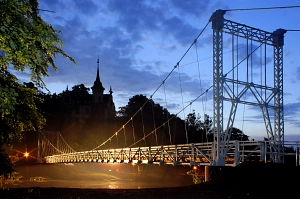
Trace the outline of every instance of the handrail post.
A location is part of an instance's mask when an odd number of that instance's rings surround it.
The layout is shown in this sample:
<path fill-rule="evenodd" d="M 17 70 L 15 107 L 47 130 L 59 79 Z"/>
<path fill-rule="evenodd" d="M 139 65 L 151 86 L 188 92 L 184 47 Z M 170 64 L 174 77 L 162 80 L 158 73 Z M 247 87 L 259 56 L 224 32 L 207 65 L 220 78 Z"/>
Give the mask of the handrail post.
<path fill-rule="evenodd" d="M 178 154 L 177 143 L 175 146 L 175 160 L 177 164 L 178 158 Z"/>
<path fill-rule="evenodd" d="M 194 143 L 192 143 L 191 150 L 191 158 L 190 163 L 191 167 L 193 165 L 195 165 L 195 157 L 194 150 L 195 152 L 194 147 L 195 149 Z"/>
<path fill-rule="evenodd" d="M 240 156 L 240 152 L 239 147 L 240 143 L 239 145 L 239 140 L 235 140 L 235 148 L 234 161 L 234 165 L 237 166 L 238 165 L 240 161 L 239 162 Z"/>
<path fill-rule="evenodd" d="M 296 142 L 296 166 L 299 166 L 299 153 L 298 142 Z"/>
<path fill-rule="evenodd" d="M 258 143 L 260 144 L 260 160 L 265 162 L 265 164 L 267 160 L 266 159 L 266 142 L 262 142 Z"/>

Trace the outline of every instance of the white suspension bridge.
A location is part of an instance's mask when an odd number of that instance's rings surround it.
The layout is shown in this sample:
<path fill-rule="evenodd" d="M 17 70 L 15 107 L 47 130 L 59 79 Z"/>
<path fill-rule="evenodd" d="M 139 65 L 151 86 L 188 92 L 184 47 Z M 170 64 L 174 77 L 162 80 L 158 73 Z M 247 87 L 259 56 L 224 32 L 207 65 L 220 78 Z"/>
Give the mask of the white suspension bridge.
<path fill-rule="evenodd" d="M 186 143 L 173 145 L 100 149 L 130 123 L 134 116 L 106 141 L 92 150 L 76 152 L 69 146 L 58 132 L 54 134 L 56 138 L 54 142 L 49 139 L 48 132 L 39 131 L 38 148 L 38 158 L 48 163 L 66 163 L 87 162 L 120 163 L 162 164 L 185 165 L 203 165 L 222 166 L 227 165 L 236 166 L 243 162 L 255 159 L 266 162 L 284 163 L 286 156 L 293 156 L 297 166 L 299 162 L 299 152 L 298 148 L 299 142 L 289 142 L 284 140 L 283 87 L 283 55 L 284 35 L 287 31 L 279 28 L 273 32 L 269 32 L 231 21 L 224 18 L 226 10 L 217 10 L 210 17 L 209 21 L 171 72 L 149 99 L 151 99 L 158 89 L 163 86 L 168 78 L 175 68 L 179 68 L 181 60 L 198 40 L 207 26 L 211 23 L 213 32 L 213 85 L 200 94 L 195 100 L 191 101 L 190 105 L 212 89 L 213 101 L 213 142 L 199 143 Z M 236 114 L 238 104 L 259 107 L 261 110 L 266 132 L 267 141 L 229 141 Z M 260 49 L 261 58 L 261 77 L 258 82 L 254 77 L 254 54 Z M 224 58 L 224 34 L 229 35 L 227 41 L 231 40 L 231 48 L 232 56 Z M 229 103 L 231 107 L 226 125 L 223 117 L 225 102 Z M 225 61 L 231 63 L 231 68 L 224 74 Z M 159 126 L 149 133 L 143 139 L 151 134 L 155 134 Z M 238 52 L 241 46 L 245 47 L 245 53 Z M 286 151 L 292 147 L 296 150 Z M 269 62 L 268 58 L 272 58 L 273 62 Z M 142 106 L 139 111 L 142 111 Z"/>

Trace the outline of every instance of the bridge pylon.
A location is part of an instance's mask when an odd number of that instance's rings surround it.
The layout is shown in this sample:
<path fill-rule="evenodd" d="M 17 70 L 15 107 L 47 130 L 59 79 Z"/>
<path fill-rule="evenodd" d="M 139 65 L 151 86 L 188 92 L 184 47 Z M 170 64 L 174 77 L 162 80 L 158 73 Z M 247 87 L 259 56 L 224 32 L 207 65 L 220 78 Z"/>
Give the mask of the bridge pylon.
<path fill-rule="evenodd" d="M 51 154 L 51 155 L 56 154 L 56 152 L 59 147 L 60 143 L 60 132 L 58 131 L 46 131 L 38 130 L 38 139 L 37 162 L 39 163 L 43 163 L 43 158 L 48 155 Z M 51 145 L 50 147 L 48 146 Z M 52 140 L 52 144 L 51 142 Z M 55 147 L 56 149 L 54 149 Z"/>
<path fill-rule="evenodd" d="M 268 150 L 271 157 L 271 161 L 280 163 L 285 161 L 283 157 L 284 129 L 283 106 L 283 54 L 284 34 L 287 30 L 279 29 L 271 33 L 265 31 L 228 20 L 224 18 L 226 10 L 217 10 L 212 15 L 209 21 L 212 22 L 213 36 L 213 108 L 214 136 L 212 150 L 212 158 L 211 165 L 218 166 L 224 166 L 226 155 L 228 151 L 228 145 L 237 109 L 238 104 L 242 104 L 259 107 L 261 109 L 268 139 L 270 146 Z M 238 41 L 243 40 L 247 49 L 243 59 L 240 59 L 241 54 L 237 52 L 232 52 L 232 69 L 227 73 L 223 73 L 224 60 L 223 59 L 223 33 L 231 34 L 232 48 L 238 50 Z M 261 78 L 261 82 L 254 81 L 253 65 L 253 55 L 261 46 L 264 50 L 264 54 L 263 73 Z M 272 86 L 268 85 L 270 78 L 266 77 L 271 73 L 266 70 L 268 65 L 267 60 L 267 46 L 273 47 L 273 66 L 271 75 L 274 81 Z M 224 101 L 231 103 L 231 106 L 227 124 L 225 126 L 223 121 L 224 109 Z M 244 61 L 245 65 L 243 70 L 247 73 L 243 75 L 244 79 L 240 77 L 241 70 L 237 70 Z M 270 113 L 274 113 L 273 129 L 270 118 Z M 245 97 L 247 92 L 247 99 L 241 99 Z M 233 62 L 237 59 L 236 63 Z M 248 100 L 250 98 L 253 100 Z"/>

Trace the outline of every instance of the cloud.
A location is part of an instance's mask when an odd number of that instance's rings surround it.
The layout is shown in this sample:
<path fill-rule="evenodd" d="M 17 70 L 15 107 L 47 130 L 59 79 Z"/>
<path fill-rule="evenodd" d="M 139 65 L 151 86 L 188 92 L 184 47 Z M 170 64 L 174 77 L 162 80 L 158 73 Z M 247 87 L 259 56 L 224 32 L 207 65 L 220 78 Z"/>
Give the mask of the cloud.
<path fill-rule="evenodd" d="M 192 15 L 195 17 L 199 18 L 202 16 L 207 16 L 208 13 L 211 13 L 211 6 L 212 4 L 207 1 L 189 0 L 181 1 L 183 0 L 171 0 L 170 3 L 172 5 L 178 10 L 181 12 L 178 12 L 182 15 Z"/>
<path fill-rule="evenodd" d="M 111 0 L 113 1 L 108 1 L 107 8 L 112 12 L 118 15 L 118 19 L 116 23 L 117 26 L 120 27 L 130 34 L 133 40 L 136 41 L 142 40 L 145 36 L 142 34 L 147 34 L 147 31 L 159 31 L 158 26 L 159 28 L 160 21 L 164 19 L 164 14 L 160 8 L 155 8 L 151 7 L 151 4 L 147 4 L 146 1 L 139 1 L 123 0 L 125 1 Z"/>
<path fill-rule="evenodd" d="M 130 97 L 139 94 L 150 96 L 156 90 L 198 35 L 207 22 L 214 11 L 218 9 L 229 9 L 228 3 L 221 1 L 178 0 L 160 1 L 140 0 L 136 1 L 130 0 L 105 0 L 101 1 L 93 0 L 40 0 L 41 9 L 51 10 L 56 13 L 40 12 L 41 16 L 56 29 L 63 31 L 60 36 L 64 43 L 64 51 L 76 59 L 77 67 L 59 55 L 55 61 L 59 69 L 57 73 L 50 69 L 50 78 L 46 78 L 47 82 L 65 84 L 71 86 L 82 83 L 88 87 L 92 86 L 96 76 L 97 62 L 98 56 L 100 61 L 100 77 L 106 93 L 112 85 L 116 107 L 125 105 Z M 180 73 L 177 68 L 158 90 L 154 97 L 155 103 L 164 103 L 165 91 L 169 108 L 175 111 L 182 108 L 181 96 L 183 96 L 183 101 L 188 104 L 190 100 L 194 99 L 212 85 L 212 42 L 213 42 L 211 25 L 209 24 L 197 42 L 197 48 L 193 47 L 181 63 Z M 289 54 L 289 67 L 285 67 L 285 82 L 292 80 L 297 83 L 300 72 L 299 65 L 291 67 L 298 62 Z M 231 49 L 231 37 L 227 35 L 224 39 L 224 73 L 228 72 L 232 66 L 231 62 L 225 62 L 233 57 L 231 52 L 225 53 Z M 259 79 L 261 60 L 260 49 L 252 55 L 253 77 Z M 293 99 L 294 104 L 286 105 L 285 110 L 285 117 L 290 122 L 297 123 L 289 117 L 297 114 L 297 103 Z M 246 118 L 254 122 L 262 122 L 261 110 L 256 107 L 256 109 L 248 109 L 251 113 Z M 240 61 L 246 56 L 247 47 L 245 41 L 239 43 L 239 53 L 238 57 Z M 240 22 L 241 12 L 227 12 L 225 18 L 230 18 L 234 21 Z M 212 89 L 205 94 L 207 103 L 212 101 Z M 265 62 L 272 65 L 274 59 L 269 53 Z M 287 97 L 286 93 L 292 93 L 289 87 L 284 85 L 289 88 L 285 91 L 285 97 L 293 98 L 293 94 Z M 251 49 L 257 48 L 258 44 L 254 42 Z M 289 48 L 287 52 L 297 52 Z M 243 64 L 239 72 L 244 73 L 243 68 Z M 197 63 L 202 67 L 197 69 Z M 201 75 L 197 75 L 200 69 Z M 269 77 L 268 81 L 274 80 Z M 236 5 L 229 5 L 235 8 Z"/>
<path fill-rule="evenodd" d="M 87 16 L 94 15 L 97 13 L 98 9 L 98 8 L 95 3 L 91 0 L 74 0 L 73 3 L 74 1 L 74 5 L 76 9 L 76 10 L 80 11 L 80 14 L 85 15 L 89 15 Z"/>
<path fill-rule="evenodd" d="M 185 45 L 191 44 L 196 37 L 198 33 L 198 30 L 190 25 L 182 21 L 179 17 L 175 16 L 169 18 L 164 21 L 162 25 L 162 29 L 166 34 L 171 36 L 180 43 L 180 44 Z"/>
<path fill-rule="evenodd" d="M 142 1 L 109 1 L 103 6 L 108 8 L 105 14 L 111 13 L 119 16 L 115 23 L 108 26 L 101 26 L 96 30 L 89 29 L 88 26 L 79 15 L 88 12 L 93 12 L 96 10 L 88 10 L 91 0 L 85 6 L 81 6 L 82 1 L 74 1 L 71 10 L 80 14 L 78 15 L 72 14 L 72 12 L 53 25 L 64 33 L 60 35 L 65 45 L 64 50 L 73 57 L 76 57 L 77 67 L 75 67 L 66 61 L 61 59 L 56 62 L 59 66 L 59 73 L 50 72 L 50 76 L 56 77 L 48 81 L 67 82 L 76 82 L 91 85 L 95 74 L 97 57 L 99 56 L 100 62 L 101 79 L 104 84 L 113 84 L 114 91 L 123 90 L 124 86 L 131 89 L 132 92 L 142 90 L 149 93 L 154 90 L 161 82 L 166 74 L 159 71 L 157 66 L 161 67 L 163 62 L 157 61 L 150 63 L 140 64 L 141 62 L 136 59 L 136 53 L 145 49 L 144 44 L 136 43 L 145 38 L 152 32 L 163 34 L 166 32 L 174 36 L 174 39 L 180 40 L 182 44 L 191 43 L 190 32 L 196 34 L 197 30 L 193 28 L 188 24 L 184 24 L 182 20 L 177 17 L 173 17 L 168 19 L 165 18 L 166 10 L 159 7 L 152 6 Z M 58 8 L 58 1 L 53 4 L 46 4 L 54 8 Z M 183 86 L 192 89 L 188 82 L 184 82 Z M 60 9 L 67 8 L 62 3 Z M 139 62 L 137 69 L 135 63 Z M 184 28 L 175 28 L 182 26 Z"/>

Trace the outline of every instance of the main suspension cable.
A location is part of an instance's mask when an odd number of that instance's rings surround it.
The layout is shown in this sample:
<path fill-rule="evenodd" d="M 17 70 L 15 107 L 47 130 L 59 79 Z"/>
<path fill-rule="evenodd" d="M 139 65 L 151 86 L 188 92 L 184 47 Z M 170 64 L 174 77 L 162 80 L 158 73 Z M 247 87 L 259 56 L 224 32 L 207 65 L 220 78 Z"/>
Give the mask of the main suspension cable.
<path fill-rule="evenodd" d="M 179 114 L 183 111 L 193 103 L 196 101 L 211 89 L 214 86 L 211 86 L 207 89 L 197 97 L 189 103 L 189 104 L 184 107 L 178 112 L 174 115 L 167 121 L 162 124 L 158 127 L 156 128 L 159 129 L 165 125 L 166 123 L 174 118 L 176 119 L 178 114 Z M 135 145 L 141 141 L 155 132 L 154 130 L 148 134 L 143 138 L 142 138 L 129 146 L 127 147 L 129 148 Z"/>
<path fill-rule="evenodd" d="M 131 118 L 131 119 L 126 122 L 123 126 L 126 126 L 130 121 L 134 117 L 138 114 L 138 112 L 142 110 L 142 109 L 149 101 L 160 88 L 164 83 L 170 76 L 177 67 L 177 66 L 183 59 L 195 43 L 197 40 L 202 34 L 210 22 L 209 20 L 202 30 L 198 35 L 196 38 L 184 54 L 173 68 L 162 82 L 152 94 L 148 99 L 140 108 Z M 107 143 L 108 139 L 101 144 L 93 149 L 94 150 L 99 148 Z M 121 127 L 117 132 L 112 135 L 109 139 L 113 138 L 118 132 L 122 130 L 123 127 Z"/>
<path fill-rule="evenodd" d="M 278 7 L 269 7 L 253 8 L 248 8 L 232 9 L 226 9 L 223 11 L 244 11 L 259 10 L 266 10 L 281 9 L 285 9 L 296 8 L 300 8 L 300 6 L 280 6 Z"/>

